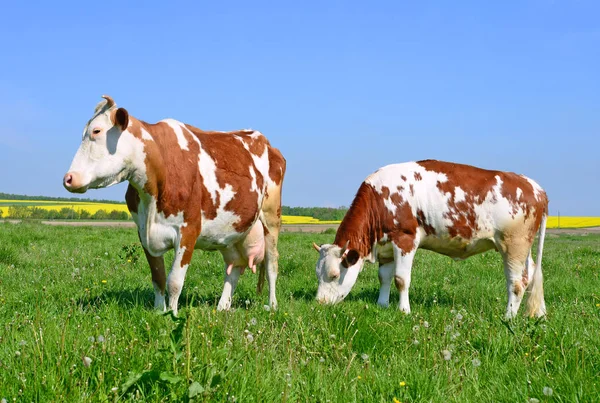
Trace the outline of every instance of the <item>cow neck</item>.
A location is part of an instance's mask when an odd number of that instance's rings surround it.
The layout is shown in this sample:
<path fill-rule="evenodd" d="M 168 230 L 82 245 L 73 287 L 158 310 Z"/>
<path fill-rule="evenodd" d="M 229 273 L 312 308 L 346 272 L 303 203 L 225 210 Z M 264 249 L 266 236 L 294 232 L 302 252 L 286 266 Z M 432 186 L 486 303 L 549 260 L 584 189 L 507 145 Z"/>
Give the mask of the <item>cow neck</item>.
<path fill-rule="evenodd" d="M 356 195 L 349 210 L 348 210 L 337 231 L 334 243 L 343 248 L 349 240 L 349 249 L 357 250 L 362 258 L 370 254 L 374 243 L 380 239 L 383 233 L 382 226 L 376 210 L 380 203 L 376 203 L 374 189 L 368 184 L 363 182 Z"/>

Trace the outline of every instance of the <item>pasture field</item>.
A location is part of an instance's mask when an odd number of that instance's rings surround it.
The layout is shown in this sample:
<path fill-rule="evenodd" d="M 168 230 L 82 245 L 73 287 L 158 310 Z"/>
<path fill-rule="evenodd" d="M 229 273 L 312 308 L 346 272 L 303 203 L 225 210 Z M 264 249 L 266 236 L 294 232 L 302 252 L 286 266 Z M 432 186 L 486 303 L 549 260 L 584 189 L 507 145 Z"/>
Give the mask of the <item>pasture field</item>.
<path fill-rule="evenodd" d="M 150 274 L 133 229 L 89 227 L 52 227 L 34 223 L 0 224 L 0 397 L 9 401 L 104 402 L 113 401 L 330 402 L 593 402 L 600 396 L 600 236 L 547 236 L 544 254 L 545 287 L 548 318 L 534 321 L 521 316 L 508 324 L 502 320 L 506 301 L 504 276 L 499 254 L 490 252 L 459 262 L 423 250 L 416 255 L 411 292 L 412 315 L 406 316 L 394 308 L 377 308 L 378 285 L 376 265 L 367 265 L 347 299 L 335 307 L 316 304 L 315 253 L 310 242 L 332 242 L 334 234 L 282 234 L 280 240 L 279 310 L 266 311 L 267 293 L 258 296 L 255 291 L 257 276 L 248 271 L 240 280 L 231 312 L 215 312 L 223 281 L 223 263 L 218 252 L 196 252 L 180 300 L 180 318 L 155 313 Z M 392 302 L 399 297 L 394 289 Z"/>

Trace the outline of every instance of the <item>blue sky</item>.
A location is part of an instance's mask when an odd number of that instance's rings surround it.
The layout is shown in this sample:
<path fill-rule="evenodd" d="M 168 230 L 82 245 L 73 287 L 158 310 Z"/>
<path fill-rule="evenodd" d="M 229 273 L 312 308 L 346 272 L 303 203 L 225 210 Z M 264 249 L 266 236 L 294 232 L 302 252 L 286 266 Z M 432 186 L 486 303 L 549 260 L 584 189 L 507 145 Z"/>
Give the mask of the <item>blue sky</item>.
<path fill-rule="evenodd" d="M 283 204 L 295 206 L 348 206 L 362 180 L 378 167 L 397 162 L 433 158 L 526 174 L 540 183 L 549 193 L 551 214 L 600 216 L 600 2 L 528 0 L 493 2 L 307 1 L 135 2 L 10 2 L 3 5 L 0 21 L 0 191 L 32 195 L 69 196 L 60 183 L 79 144 L 81 132 L 102 94 L 109 94 L 133 116 L 151 122 L 171 117 L 205 129 L 222 130 L 249 128 L 261 130 L 288 160 Z M 86 193 L 86 197 L 123 200 L 125 184 Z"/>

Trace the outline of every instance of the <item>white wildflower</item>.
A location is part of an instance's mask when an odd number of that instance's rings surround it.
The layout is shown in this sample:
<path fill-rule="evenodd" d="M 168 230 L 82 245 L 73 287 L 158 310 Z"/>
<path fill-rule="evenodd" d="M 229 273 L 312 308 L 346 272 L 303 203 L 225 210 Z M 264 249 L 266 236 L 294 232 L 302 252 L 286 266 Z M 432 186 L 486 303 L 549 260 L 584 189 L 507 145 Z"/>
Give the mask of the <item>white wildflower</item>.
<path fill-rule="evenodd" d="M 103 335 L 99 335 L 97 338 L 97 342 L 99 343 L 103 343 L 105 340 L 104 336 Z"/>
<path fill-rule="evenodd" d="M 552 396 L 553 392 L 553 389 L 549 387 L 545 386 L 543 389 L 543 394 L 546 396 Z"/>
<path fill-rule="evenodd" d="M 92 362 L 92 359 L 89 357 L 85 356 L 84 358 L 83 356 L 83 365 L 87 368 L 88 366 L 89 368 Z"/>
<path fill-rule="evenodd" d="M 362 358 L 364 362 L 368 362 L 369 360 L 369 355 L 365 353 L 363 353 L 362 355 L 361 353 L 361 358 Z"/>
<path fill-rule="evenodd" d="M 476 358 L 472 360 L 472 364 L 474 367 L 478 367 L 481 366 L 481 361 L 477 358 Z"/>
<path fill-rule="evenodd" d="M 246 338 L 248 342 L 248 343 L 252 343 L 254 341 L 254 337 L 252 333 L 248 333 L 246 336 Z"/>
<path fill-rule="evenodd" d="M 419 346 L 419 341 L 415 339 L 414 341 L 413 339 L 413 345 L 417 346 L 418 344 Z"/>
<path fill-rule="evenodd" d="M 429 328 L 430 324 L 429 326 L 429 323 L 426 321 L 423 322 L 423 327 L 428 328 Z"/>
<path fill-rule="evenodd" d="M 414 331 L 412 332 L 417 332 L 419 330 L 419 326 L 418 325 L 414 325 L 416 326 L 413 326 L 412 330 Z"/>
<path fill-rule="evenodd" d="M 271 310 L 270 306 L 268 305 L 264 305 L 263 307 L 266 312 L 267 310 L 267 312 Z"/>
<path fill-rule="evenodd" d="M 442 352 L 444 360 L 449 361 L 451 359 L 452 355 L 450 351 L 448 350 L 443 350 Z"/>
<path fill-rule="evenodd" d="M 456 318 L 458 321 L 462 321 L 463 317 L 464 316 L 460 313 L 459 312 L 456 316 Z"/>
<path fill-rule="evenodd" d="M 257 319 L 253 317 L 253 318 L 250 319 L 249 324 L 249 325 L 254 326 L 257 324 Z"/>

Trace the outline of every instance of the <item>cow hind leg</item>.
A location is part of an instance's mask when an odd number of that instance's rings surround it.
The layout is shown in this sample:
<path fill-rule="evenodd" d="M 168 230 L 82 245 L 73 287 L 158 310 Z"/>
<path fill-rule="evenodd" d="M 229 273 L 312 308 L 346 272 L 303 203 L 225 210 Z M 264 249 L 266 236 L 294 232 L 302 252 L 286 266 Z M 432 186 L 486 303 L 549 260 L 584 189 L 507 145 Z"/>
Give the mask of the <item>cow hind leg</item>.
<path fill-rule="evenodd" d="M 229 270 L 226 266 L 225 272 L 226 274 L 223 292 L 217 307 L 217 311 L 229 310 L 231 306 L 232 298 L 240 276 L 242 271 L 242 268 L 235 266 Z"/>
<path fill-rule="evenodd" d="M 269 286 L 269 304 L 272 309 L 277 309 L 276 288 L 276 281 L 278 274 L 278 237 L 281 225 L 281 186 L 272 186 L 268 189 L 267 196 L 263 203 L 260 219 L 263 225 L 265 234 L 265 257 L 264 266 L 266 269 L 267 278 Z M 259 276 L 258 290 L 262 289 L 261 279 L 264 279 L 264 274 L 260 273 Z"/>
<path fill-rule="evenodd" d="M 504 272 L 505 270 L 507 293 L 508 300 L 505 318 L 510 320 L 516 316 L 523 298 L 525 291 L 530 280 L 530 271 L 527 263 L 528 257 L 528 252 L 521 250 L 523 248 L 514 248 L 516 249 L 507 248 L 507 252 L 503 253 Z"/>
<path fill-rule="evenodd" d="M 162 255 L 157 257 L 150 255 L 148 251 L 144 248 L 145 255 L 151 270 L 152 280 L 155 292 L 155 297 L 154 308 L 160 311 L 166 311 L 165 297 L 166 285 L 166 277 L 164 261 L 164 257 Z"/>

